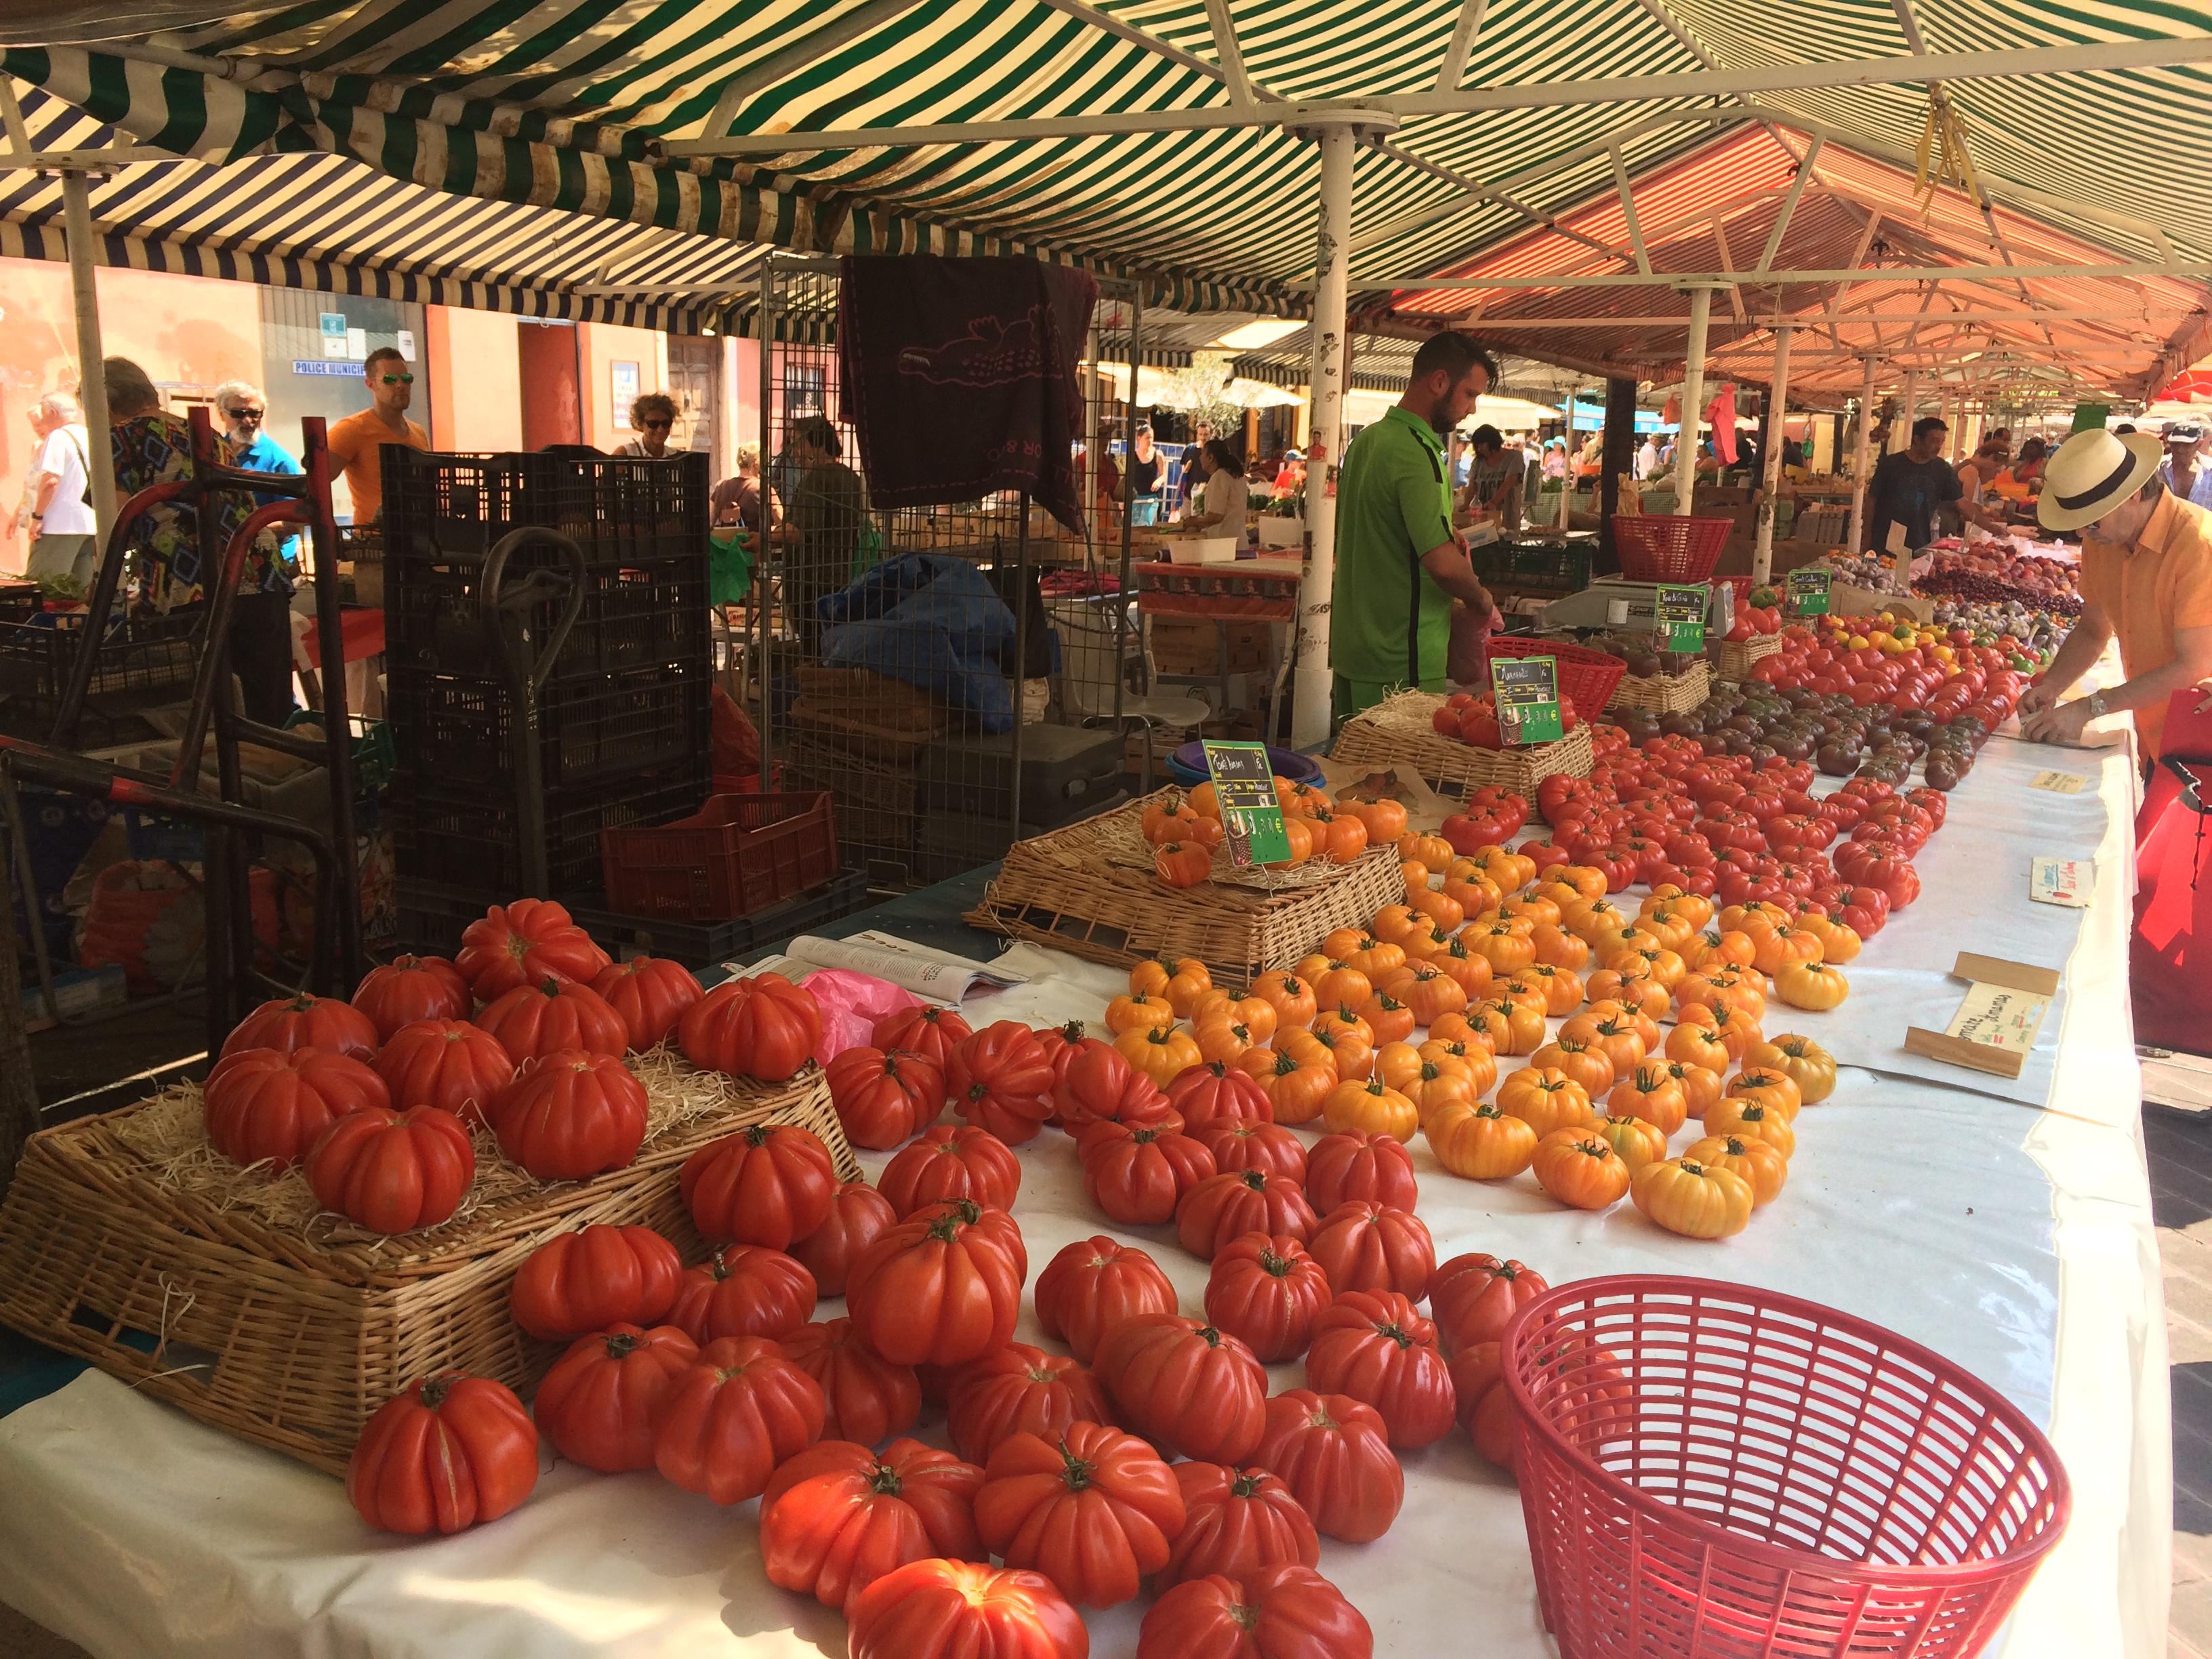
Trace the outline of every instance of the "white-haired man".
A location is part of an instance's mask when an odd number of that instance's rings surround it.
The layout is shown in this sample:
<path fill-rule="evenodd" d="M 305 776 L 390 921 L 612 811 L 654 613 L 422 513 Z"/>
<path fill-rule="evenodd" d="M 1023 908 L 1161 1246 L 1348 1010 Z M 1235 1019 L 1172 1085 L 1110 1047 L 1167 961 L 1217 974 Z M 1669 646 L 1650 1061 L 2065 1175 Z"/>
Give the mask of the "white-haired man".
<path fill-rule="evenodd" d="M 81 404 L 73 394 L 56 390 L 44 394 L 28 414 L 38 446 L 27 481 L 25 518 L 30 544 L 25 572 L 33 579 L 67 580 L 83 588 L 89 587 L 96 544 L 96 523 L 89 495 L 89 451 Z"/>
<path fill-rule="evenodd" d="M 235 453 L 234 465 L 242 470 L 266 472 L 274 475 L 299 476 L 304 469 L 295 457 L 265 431 L 269 402 L 262 389 L 242 380 L 231 380 L 218 387 L 215 396 L 216 410 Z M 281 540 L 281 556 L 295 574 L 301 550 L 300 536 L 295 532 Z M 287 499 L 277 495 L 256 495 L 257 506 Z"/>

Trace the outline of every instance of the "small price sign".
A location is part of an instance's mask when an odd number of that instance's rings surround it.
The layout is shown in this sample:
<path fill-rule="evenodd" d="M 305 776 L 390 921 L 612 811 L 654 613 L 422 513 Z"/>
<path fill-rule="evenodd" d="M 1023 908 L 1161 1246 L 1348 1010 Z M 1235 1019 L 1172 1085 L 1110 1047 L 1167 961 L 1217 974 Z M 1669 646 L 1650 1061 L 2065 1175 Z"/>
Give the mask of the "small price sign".
<path fill-rule="evenodd" d="M 1831 607 L 1832 575 L 1827 570 L 1807 568 L 1790 572 L 1787 576 L 1788 596 L 1794 613 L 1801 617 L 1828 614 Z"/>
<path fill-rule="evenodd" d="M 1232 864 L 1239 867 L 1283 862 L 1291 857 L 1290 844 L 1267 750 L 1260 742 L 1204 742 L 1202 750 L 1214 787 Z"/>
<path fill-rule="evenodd" d="M 1565 735 L 1555 659 L 1548 655 L 1520 658 L 1492 657 L 1491 663 L 1493 697 L 1502 734 L 1508 744 L 1540 744 L 1559 740 Z"/>
<path fill-rule="evenodd" d="M 1660 586 L 1656 590 L 1655 602 L 1655 628 L 1659 648 L 1670 652 L 1692 653 L 1704 650 L 1709 590 L 1701 586 Z"/>

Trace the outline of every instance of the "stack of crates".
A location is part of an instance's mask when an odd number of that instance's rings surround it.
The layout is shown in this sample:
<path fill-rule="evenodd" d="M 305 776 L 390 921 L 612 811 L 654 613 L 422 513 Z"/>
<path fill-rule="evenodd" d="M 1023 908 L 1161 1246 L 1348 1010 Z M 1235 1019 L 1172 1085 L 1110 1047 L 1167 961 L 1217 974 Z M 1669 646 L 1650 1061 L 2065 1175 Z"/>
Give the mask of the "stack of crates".
<path fill-rule="evenodd" d="M 541 527 L 566 534 L 581 549 L 587 574 L 582 608 L 537 697 L 550 897 L 588 893 L 601 886 L 600 830 L 664 822 L 697 811 L 710 790 L 708 475 L 703 454 L 665 460 L 545 453 L 433 455 L 387 447 L 384 455 L 387 701 L 397 761 L 392 797 L 398 898 L 404 942 L 424 949 L 449 945 L 468 918 L 522 893 L 516 737 L 521 714 L 479 602 L 484 561 L 493 546 L 514 528 Z M 508 559 L 500 592 L 529 594 L 533 572 L 558 573 L 547 592 L 502 616 L 536 649 L 561 615 L 568 560 L 552 547 L 530 544 Z"/>

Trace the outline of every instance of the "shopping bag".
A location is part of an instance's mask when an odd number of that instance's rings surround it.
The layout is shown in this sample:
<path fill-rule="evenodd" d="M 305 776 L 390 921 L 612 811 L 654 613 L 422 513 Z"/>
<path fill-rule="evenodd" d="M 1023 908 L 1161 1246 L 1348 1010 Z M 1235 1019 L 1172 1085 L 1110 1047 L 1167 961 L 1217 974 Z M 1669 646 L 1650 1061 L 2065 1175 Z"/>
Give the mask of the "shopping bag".
<path fill-rule="evenodd" d="M 750 534 L 741 529 L 727 528 L 715 530 L 710 538 L 710 599 L 715 605 L 738 605 L 745 601 L 752 584 L 754 557 Z"/>
<path fill-rule="evenodd" d="M 2192 687 L 2172 696 L 2166 718 L 2163 754 L 2153 768 L 2136 823 L 2137 885 L 2130 963 L 2134 1023 L 2138 1042 L 2197 1054 L 2212 1053 L 2212 717 L 2195 713 L 2201 693 Z"/>

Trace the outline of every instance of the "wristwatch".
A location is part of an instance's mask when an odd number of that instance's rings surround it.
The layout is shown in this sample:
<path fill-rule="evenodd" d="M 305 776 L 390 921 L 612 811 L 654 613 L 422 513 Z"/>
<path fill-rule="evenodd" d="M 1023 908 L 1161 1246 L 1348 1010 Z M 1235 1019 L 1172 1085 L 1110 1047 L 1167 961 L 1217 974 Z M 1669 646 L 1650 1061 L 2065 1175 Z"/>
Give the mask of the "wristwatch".
<path fill-rule="evenodd" d="M 2092 720 L 2100 717 L 2107 712 L 2106 700 L 2100 691 L 2092 695 L 2086 699 L 2087 718 Z"/>

